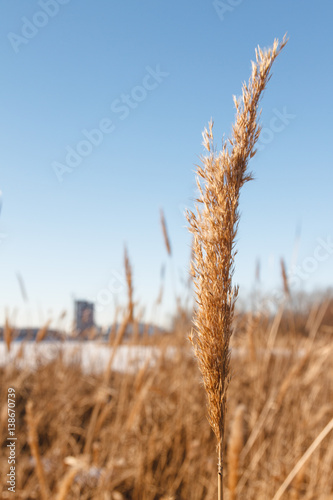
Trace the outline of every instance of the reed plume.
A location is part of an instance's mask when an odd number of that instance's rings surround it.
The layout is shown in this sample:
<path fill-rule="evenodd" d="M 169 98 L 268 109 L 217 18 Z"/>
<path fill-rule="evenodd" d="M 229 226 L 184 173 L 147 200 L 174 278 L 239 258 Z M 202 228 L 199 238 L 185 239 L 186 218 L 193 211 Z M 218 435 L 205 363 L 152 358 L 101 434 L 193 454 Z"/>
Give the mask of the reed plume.
<path fill-rule="evenodd" d="M 125 246 L 124 253 L 124 260 L 126 279 L 127 284 L 128 300 L 128 305 L 129 323 L 133 323 L 134 319 L 134 311 L 133 290 L 132 268 L 128 255 L 127 249 Z"/>
<path fill-rule="evenodd" d="M 168 255 L 171 256 L 172 254 L 170 240 L 167 229 L 166 222 L 163 210 L 161 208 L 160 212 L 160 216 L 162 231 L 166 248 Z"/>
<path fill-rule="evenodd" d="M 217 153 L 214 148 L 213 135 L 213 121 L 203 132 L 203 143 L 208 153 L 202 159 L 202 166 L 197 167 L 197 185 L 200 193 L 195 212 L 187 211 L 187 219 L 194 238 L 193 245 L 193 258 L 191 267 L 196 294 L 197 309 L 194 323 L 195 327 L 190 336 L 198 362 L 208 400 L 208 418 L 217 440 L 218 462 L 218 498 L 223 500 L 223 454 L 227 391 L 230 379 L 230 355 L 229 344 L 231 336 L 235 302 L 238 292 L 238 287 L 232 285 L 232 279 L 236 252 L 235 245 L 239 219 L 239 199 L 241 187 L 253 178 L 248 169 L 249 160 L 256 154 L 255 146 L 260 134 L 260 127 L 258 123 L 258 108 L 261 95 L 269 81 L 272 64 L 287 42 L 285 36 L 281 43 L 275 40 L 271 49 L 263 50 L 259 47 L 256 51 L 256 63 L 252 61 L 252 73 L 248 83 L 243 84 L 241 100 L 234 97 L 236 117 L 232 130 L 231 138 L 222 142 L 222 150 Z"/>
<path fill-rule="evenodd" d="M 290 295 L 290 290 L 288 278 L 285 261 L 284 260 L 282 257 L 280 260 L 281 270 L 281 274 L 282 278 L 283 286 L 284 293 L 286 298 L 290 298 L 291 294 Z"/>

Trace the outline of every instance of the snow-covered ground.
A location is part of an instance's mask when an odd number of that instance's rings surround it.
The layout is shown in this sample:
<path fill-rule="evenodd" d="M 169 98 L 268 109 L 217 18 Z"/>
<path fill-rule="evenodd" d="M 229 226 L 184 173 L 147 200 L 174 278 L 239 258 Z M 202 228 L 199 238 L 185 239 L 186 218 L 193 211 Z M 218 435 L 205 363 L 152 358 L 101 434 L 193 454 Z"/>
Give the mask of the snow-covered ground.
<path fill-rule="evenodd" d="M 9 354 L 5 342 L 0 342 L 0 365 L 3 366 L 9 363 L 13 363 L 20 368 L 34 368 L 40 364 L 44 364 L 54 359 L 60 354 L 62 354 L 64 361 L 69 364 L 74 363 L 80 363 L 85 372 L 99 373 L 104 371 L 108 365 L 113 352 L 112 348 L 104 344 L 93 341 L 89 341 L 81 342 L 77 341 L 59 342 L 50 342 L 44 341 L 40 343 L 32 342 L 12 342 Z M 122 345 L 117 348 L 112 361 L 112 370 L 122 372 L 135 372 L 148 361 L 152 366 L 158 358 L 160 351 L 157 347 L 147 346 Z M 172 348 L 168 348 L 167 355 L 172 355 Z"/>
<path fill-rule="evenodd" d="M 96 341 L 86 341 L 82 342 L 78 341 L 52 342 L 45 341 L 38 343 L 32 341 L 22 342 L 12 341 L 10 352 L 8 353 L 5 342 L 0 342 L 0 367 L 10 363 L 20 368 L 34 368 L 41 364 L 45 364 L 54 359 L 61 353 L 64 361 L 69 364 L 74 363 L 81 364 L 83 370 L 87 373 L 101 373 L 106 369 L 109 363 L 111 356 L 113 356 L 111 370 L 121 372 L 135 372 L 139 369 L 147 362 L 151 367 L 156 363 L 161 353 L 158 347 L 150 346 L 128 345 L 120 345 L 113 354 L 113 349 L 107 345 Z M 272 355 L 284 357 L 292 354 L 291 350 L 280 348 L 273 348 Z M 234 348 L 232 351 L 232 358 L 238 358 L 248 355 L 247 350 Z M 169 346 L 166 351 L 166 356 L 175 359 L 176 348 Z M 295 353 L 298 358 L 305 354 L 305 350 L 300 350 Z M 267 352 L 261 350 L 258 354 L 261 356 Z"/>

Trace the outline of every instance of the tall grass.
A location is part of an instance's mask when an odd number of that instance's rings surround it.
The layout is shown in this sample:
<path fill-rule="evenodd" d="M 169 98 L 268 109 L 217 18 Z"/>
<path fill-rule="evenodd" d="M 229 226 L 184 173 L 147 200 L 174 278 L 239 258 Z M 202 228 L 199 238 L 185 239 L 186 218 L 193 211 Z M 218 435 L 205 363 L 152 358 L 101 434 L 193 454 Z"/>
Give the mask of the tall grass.
<path fill-rule="evenodd" d="M 252 73 L 248 84 L 243 84 L 241 101 L 234 98 L 236 110 L 236 118 L 231 138 L 222 143 L 222 150 L 217 154 L 214 149 L 213 134 L 213 122 L 203 133 L 204 145 L 208 153 L 202 160 L 202 165 L 197 168 L 197 184 L 200 194 L 196 211 L 187 213 L 190 229 L 194 237 L 192 270 L 198 305 L 195 318 L 195 330 L 191 338 L 202 376 L 208 399 L 208 419 L 217 439 L 218 461 L 218 499 L 223 500 L 223 457 L 225 420 L 227 401 L 227 392 L 230 379 L 230 352 L 229 348 L 234 310 L 238 289 L 231 284 L 234 269 L 235 245 L 239 219 L 239 197 L 242 186 L 253 177 L 248 170 L 248 162 L 255 154 L 255 145 L 259 137 L 258 108 L 261 95 L 269 79 L 272 64 L 286 43 L 285 37 L 280 45 L 276 39 L 271 49 L 263 50 L 258 47 L 256 54 L 256 63 L 252 62 Z"/>
<path fill-rule="evenodd" d="M 192 354 L 190 344 L 183 341 L 190 325 L 176 321 L 176 327 L 167 338 L 156 336 L 149 341 L 161 351 L 155 366 L 145 365 L 135 373 L 124 374 L 115 372 L 112 366 L 106 379 L 105 374 L 83 373 L 77 361 L 67 366 L 61 354 L 52 362 L 38 364 L 34 370 L 22 367 L 21 363 L 26 357 L 24 350 L 20 359 L 14 359 L 5 367 L 0 367 L 0 441 L 1 499 L 15 498 L 7 491 L 5 475 L 8 471 L 6 394 L 8 387 L 14 387 L 17 395 L 16 417 L 17 433 L 17 483 L 15 499 L 40 499 L 44 497 L 71 500 L 162 500 L 209 500 L 217 496 L 216 463 L 211 453 L 216 438 L 206 423 L 205 390 L 200 386 L 196 361 Z M 333 324 L 333 304 L 331 300 L 326 317 L 319 322 L 312 320 L 317 329 L 310 351 L 308 334 L 304 330 L 308 314 L 298 319 L 292 340 L 288 329 L 289 314 L 282 315 L 268 364 L 264 363 L 269 333 L 276 318 L 262 314 L 256 325 L 256 358 L 252 360 L 247 345 L 248 327 L 252 314 L 235 313 L 234 322 L 237 327 L 231 341 L 234 354 L 231 360 L 231 368 L 235 375 L 229 391 L 226 431 L 225 496 L 229 499 L 268 500 L 278 494 L 283 499 L 333 500 L 333 432 L 329 432 L 333 411 L 333 347 L 327 326 Z M 173 346 L 172 356 L 168 356 L 167 346 Z M 112 355 L 114 347 L 105 345 Z M 295 340 L 298 351 L 291 349 Z"/>

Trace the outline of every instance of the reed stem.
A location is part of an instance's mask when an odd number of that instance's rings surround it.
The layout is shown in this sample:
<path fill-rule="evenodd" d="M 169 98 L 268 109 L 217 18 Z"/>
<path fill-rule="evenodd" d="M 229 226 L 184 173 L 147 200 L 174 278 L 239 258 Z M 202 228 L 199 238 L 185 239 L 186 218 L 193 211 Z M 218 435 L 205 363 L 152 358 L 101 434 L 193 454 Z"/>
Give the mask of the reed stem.
<path fill-rule="evenodd" d="M 223 440 L 221 440 L 221 441 L 218 445 L 218 500 L 223 500 Z"/>

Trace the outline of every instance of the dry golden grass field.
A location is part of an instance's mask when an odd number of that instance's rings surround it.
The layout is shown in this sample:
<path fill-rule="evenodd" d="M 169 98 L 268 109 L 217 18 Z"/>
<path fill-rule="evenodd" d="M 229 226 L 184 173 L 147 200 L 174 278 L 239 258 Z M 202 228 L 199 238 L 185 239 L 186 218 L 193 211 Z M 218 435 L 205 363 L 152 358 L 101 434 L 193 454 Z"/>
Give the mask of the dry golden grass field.
<path fill-rule="evenodd" d="M 1 369 L 1 454 L 2 498 L 33 499 L 148 499 L 206 500 L 217 497 L 215 439 L 207 420 L 205 396 L 196 362 L 187 336 L 191 326 L 184 312 L 180 311 L 170 334 L 134 342 L 156 344 L 161 351 L 155 367 L 148 364 L 133 374 L 117 373 L 110 368 L 100 375 L 82 372 L 78 363 L 69 365 L 59 356 L 52 362 L 31 369 L 17 368 L 17 359 Z M 323 300 L 303 314 L 280 308 L 276 315 L 243 313 L 235 315 L 232 343 L 232 378 L 228 395 L 225 448 L 225 497 L 231 499 L 333 499 L 333 432 L 321 433 L 332 420 L 333 412 L 333 301 Z M 7 391 L 10 386 L 16 389 L 16 493 L 8 492 L 5 475 L 9 472 L 7 440 Z M 304 462 L 281 494 L 274 496 L 294 468 Z M 119 338 L 113 346 L 106 346 L 111 357 Z M 166 354 L 167 346 L 173 346 L 172 356 Z"/>

